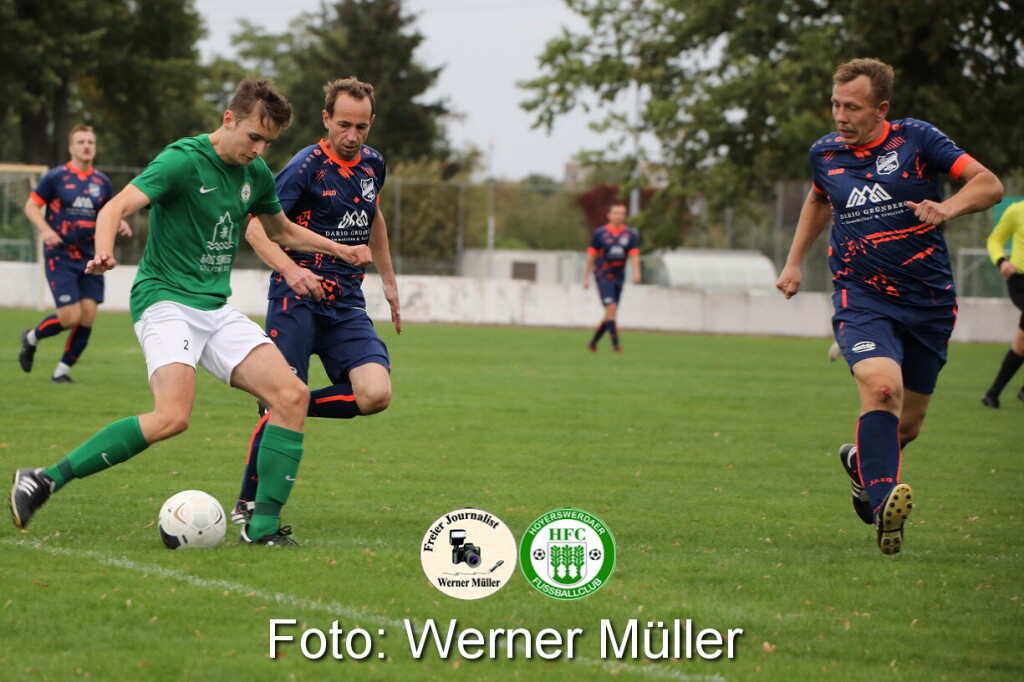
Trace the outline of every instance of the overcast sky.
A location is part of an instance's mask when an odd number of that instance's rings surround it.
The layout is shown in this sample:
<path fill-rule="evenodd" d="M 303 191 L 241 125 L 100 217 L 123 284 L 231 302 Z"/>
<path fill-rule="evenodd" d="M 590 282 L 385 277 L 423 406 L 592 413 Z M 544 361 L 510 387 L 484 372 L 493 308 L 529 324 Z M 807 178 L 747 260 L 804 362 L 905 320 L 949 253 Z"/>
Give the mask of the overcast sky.
<path fill-rule="evenodd" d="M 427 68 L 444 67 L 436 88 L 427 94 L 428 99 L 446 98 L 451 109 L 464 115 L 464 120 L 449 122 L 449 137 L 457 147 L 475 145 L 486 153 L 490 148 L 493 173 L 498 177 L 517 180 L 535 171 L 562 180 L 565 163 L 580 149 L 598 149 L 605 143 L 601 136 L 587 128 L 587 118 L 581 113 L 568 115 L 557 122 L 552 135 L 531 127 L 532 117 L 518 106 L 528 95 L 514 84 L 538 76 L 537 59 L 549 39 L 558 36 L 563 25 L 580 32 L 585 24 L 559 0 L 403 0 L 406 12 L 417 17 L 414 26 L 425 38 L 415 58 Z M 231 57 L 230 35 L 238 30 L 237 21 L 240 16 L 274 31 L 283 30 L 300 12 L 317 10 L 321 0 L 196 0 L 195 6 L 204 19 L 209 35 L 199 46 L 205 59 L 214 53 Z"/>

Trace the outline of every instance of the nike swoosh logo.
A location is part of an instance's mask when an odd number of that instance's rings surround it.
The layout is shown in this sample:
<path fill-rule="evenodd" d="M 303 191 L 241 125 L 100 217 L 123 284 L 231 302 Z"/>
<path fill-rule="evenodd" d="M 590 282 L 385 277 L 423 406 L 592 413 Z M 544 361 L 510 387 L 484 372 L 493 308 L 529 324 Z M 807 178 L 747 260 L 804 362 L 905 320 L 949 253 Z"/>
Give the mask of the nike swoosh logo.
<path fill-rule="evenodd" d="M 291 476 L 285 476 L 285 480 L 291 482 L 297 481 L 295 480 L 297 479 Z"/>
<path fill-rule="evenodd" d="M 198 191 L 203 194 L 216 190 L 218 187 L 209 188 L 205 188 L 205 186 L 201 186 Z"/>
<path fill-rule="evenodd" d="M 113 464 L 109 461 L 108 457 L 108 453 L 102 451 L 101 456 L 101 457 L 107 465 L 109 467 L 113 466 Z"/>

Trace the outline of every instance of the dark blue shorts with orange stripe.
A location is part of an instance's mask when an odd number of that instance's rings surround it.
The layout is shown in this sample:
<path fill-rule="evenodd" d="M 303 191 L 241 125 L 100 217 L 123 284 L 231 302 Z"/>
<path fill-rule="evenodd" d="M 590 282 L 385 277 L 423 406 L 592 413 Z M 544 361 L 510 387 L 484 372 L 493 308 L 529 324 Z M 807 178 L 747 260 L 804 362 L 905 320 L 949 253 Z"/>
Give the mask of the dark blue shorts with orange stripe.
<path fill-rule="evenodd" d="M 265 330 L 282 352 L 291 367 L 304 382 L 308 383 L 309 360 L 312 355 L 318 355 L 330 381 L 335 384 L 348 381 L 348 372 L 355 367 L 370 363 L 380 364 L 390 371 L 390 359 L 387 347 L 377 334 L 372 322 L 363 308 L 342 308 L 306 299 L 285 298 L 269 300 Z"/>
<path fill-rule="evenodd" d="M 904 387 L 915 392 L 931 395 L 934 391 L 939 373 L 946 361 L 948 345 L 955 324 L 957 312 L 956 305 L 932 306 L 901 305 L 880 296 L 851 290 L 840 290 L 833 294 L 834 315 L 833 328 L 838 346 L 851 368 L 859 361 L 874 357 L 892 358 L 901 367 Z"/>

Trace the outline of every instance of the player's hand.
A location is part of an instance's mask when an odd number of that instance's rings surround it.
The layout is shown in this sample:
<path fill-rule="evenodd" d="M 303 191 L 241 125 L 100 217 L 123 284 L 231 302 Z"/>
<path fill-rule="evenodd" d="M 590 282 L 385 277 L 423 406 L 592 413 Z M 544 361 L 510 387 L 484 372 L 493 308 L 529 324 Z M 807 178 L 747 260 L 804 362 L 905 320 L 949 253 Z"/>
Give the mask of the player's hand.
<path fill-rule="evenodd" d="M 356 266 L 363 266 L 372 263 L 372 255 L 368 246 L 364 245 L 350 246 L 340 245 L 341 250 L 339 256 L 345 261 Z"/>
<path fill-rule="evenodd" d="M 52 229 L 42 235 L 42 242 L 48 247 L 56 247 L 63 244 L 63 240 L 57 232 Z"/>
<path fill-rule="evenodd" d="M 397 288 L 393 286 L 384 286 L 384 296 L 390 307 L 391 313 L 391 319 L 395 327 L 396 333 L 400 334 L 402 330 L 401 326 L 400 305 Z"/>
<path fill-rule="evenodd" d="M 322 284 L 322 277 L 305 268 L 297 266 L 286 272 L 282 273 L 288 285 L 294 292 L 300 296 L 307 297 L 317 300 L 321 300 L 324 296 L 324 292 Z"/>
<path fill-rule="evenodd" d="M 125 220 L 121 220 L 118 226 L 117 230 L 117 234 L 123 236 L 128 237 L 132 236 L 133 232 L 129 224 Z"/>
<path fill-rule="evenodd" d="M 937 226 L 941 225 L 955 217 L 957 217 L 941 202 L 936 202 L 929 200 L 925 200 L 919 203 L 909 201 L 905 202 L 906 206 L 910 208 L 918 219 L 925 223 Z"/>
<path fill-rule="evenodd" d="M 1000 264 L 999 269 L 1000 273 L 1004 278 L 1008 278 L 1015 274 L 1017 270 L 1015 265 L 1009 260 L 1005 260 Z"/>
<path fill-rule="evenodd" d="M 94 258 L 89 261 L 86 265 L 85 274 L 102 274 L 116 267 L 117 263 L 116 259 L 111 254 L 105 253 L 97 253 Z"/>
<path fill-rule="evenodd" d="M 582 285 L 584 289 L 588 289 L 589 287 L 589 278 L 585 278 L 582 283 Z"/>
<path fill-rule="evenodd" d="M 786 299 L 792 298 L 798 292 L 802 279 L 802 268 L 797 265 L 786 265 L 783 269 L 776 283 L 776 288 L 782 292 Z"/>

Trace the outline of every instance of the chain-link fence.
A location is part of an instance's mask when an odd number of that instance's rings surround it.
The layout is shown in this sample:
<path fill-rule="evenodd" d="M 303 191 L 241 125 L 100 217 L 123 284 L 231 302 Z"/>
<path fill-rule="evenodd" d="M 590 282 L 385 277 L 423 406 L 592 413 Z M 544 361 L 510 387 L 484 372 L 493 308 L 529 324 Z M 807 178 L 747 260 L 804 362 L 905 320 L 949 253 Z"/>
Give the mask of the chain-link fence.
<path fill-rule="evenodd" d="M 579 202 L 582 190 L 558 185 L 494 182 L 446 182 L 391 176 L 379 203 L 387 222 L 394 268 L 399 274 L 458 275 L 466 250 L 585 251 L 591 231 Z M 797 220 L 810 185 L 805 182 L 778 182 L 771 200 L 737 218 L 730 209 L 714 214 L 696 204 L 694 225 L 682 246 L 704 249 L 736 249 L 756 251 L 768 257 L 778 270 L 782 269 Z M 945 228 L 961 296 L 1004 296 L 1004 285 L 984 252 L 985 242 L 994 222 L 992 210 L 957 219 Z M 0 166 L 0 260 L 34 261 L 37 253 L 32 228 L 23 214 L 24 202 L 37 177 Z M 804 291 L 831 291 L 831 275 L 826 264 L 827 235 L 822 235 L 804 260 Z M 143 210 L 131 218 L 135 236 L 118 239 L 118 258 L 124 264 L 138 263 L 146 243 L 148 214 Z M 117 192 L 142 169 L 117 167 L 104 169 Z M 254 252 L 243 243 L 236 258 L 236 268 L 263 268 Z M 1007 196 L 1024 192 L 1024 188 L 1007 187 Z"/>

